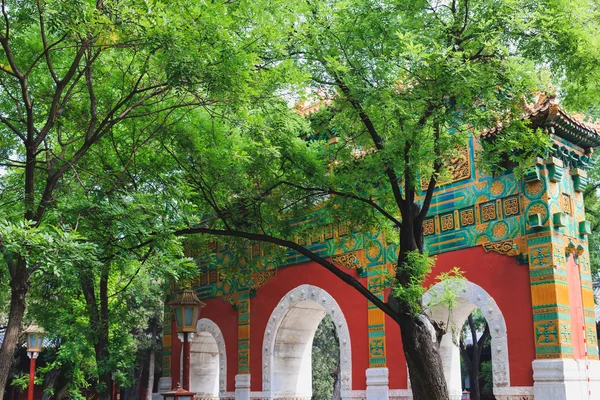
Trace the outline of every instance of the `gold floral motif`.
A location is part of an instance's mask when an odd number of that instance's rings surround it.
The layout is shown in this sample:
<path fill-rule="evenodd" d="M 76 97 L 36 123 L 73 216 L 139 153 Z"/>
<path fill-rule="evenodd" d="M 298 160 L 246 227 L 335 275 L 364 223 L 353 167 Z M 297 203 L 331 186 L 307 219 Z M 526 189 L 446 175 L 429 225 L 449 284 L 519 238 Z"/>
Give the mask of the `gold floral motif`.
<path fill-rule="evenodd" d="M 519 209 L 518 198 L 516 197 L 512 197 L 514 198 L 509 198 L 505 200 L 504 201 L 504 214 L 505 216 L 518 215 L 519 213 Z"/>
<path fill-rule="evenodd" d="M 233 306 L 236 306 L 237 301 L 236 296 L 237 295 L 224 295 L 226 296 L 221 296 L 220 299 L 228 303 Z"/>
<path fill-rule="evenodd" d="M 497 196 L 501 195 L 504 190 L 504 183 L 501 181 L 494 181 L 491 186 L 490 188 L 490 192 L 493 196 Z"/>
<path fill-rule="evenodd" d="M 332 263 L 345 267 L 349 269 L 355 269 L 361 266 L 360 265 L 356 252 L 348 252 L 343 254 L 333 255 L 331 258 Z"/>
<path fill-rule="evenodd" d="M 258 272 L 253 274 L 252 284 L 251 284 L 253 288 L 258 288 L 262 287 L 265 283 L 273 277 L 275 276 L 276 272 L 275 270 L 268 270 L 270 271 L 266 271 Z"/>
<path fill-rule="evenodd" d="M 432 219 L 428 219 L 423 222 L 423 232 L 424 236 L 431 235 L 435 233 L 434 220 Z"/>
<path fill-rule="evenodd" d="M 542 204 L 538 203 L 537 204 L 533 204 L 529 209 L 528 211 L 528 215 L 534 214 L 536 213 L 541 215 L 542 217 L 542 221 L 546 219 L 548 215 L 548 211 L 546 207 Z"/>
<path fill-rule="evenodd" d="M 498 242 L 488 242 L 482 244 L 485 251 L 488 252 L 493 251 L 498 253 L 507 255 L 511 256 L 515 256 L 520 254 L 518 246 L 512 239 Z"/>
<path fill-rule="evenodd" d="M 562 193 L 560 199 L 560 203 L 562 211 L 567 214 L 571 214 L 572 210 L 571 205 L 571 200 L 569 195 L 564 193 Z"/>
<path fill-rule="evenodd" d="M 485 222 L 496 219 L 496 207 L 494 203 L 489 203 L 491 204 L 482 205 L 481 208 L 482 217 L 482 221 Z"/>
<path fill-rule="evenodd" d="M 440 186 L 456 182 L 462 180 L 467 179 L 471 177 L 471 162 L 468 145 L 458 147 L 456 156 L 449 159 L 449 161 L 444 163 L 444 166 L 447 170 L 450 178 L 446 181 L 438 182 L 438 186 Z M 430 180 L 430 176 L 426 176 L 422 173 L 421 178 L 421 189 L 426 192 Z"/>
<path fill-rule="evenodd" d="M 448 214 L 441 216 L 441 230 L 444 231 L 453 230 L 454 228 L 454 221 L 453 214 Z"/>
<path fill-rule="evenodd" d="M 368 248 L 368 252 L 370 259 L 374 259 L 378 256 L 380 251 L 378 246 L 377 245 L 373 245 Z"/>
<path fill-rule="evenodd" d="M 475 221 L 474 215 L 474 211 L 473 209 L 469 209 L 467 210 L 462 210 L 461 213 L 461 218 L 462 226 L 474 225 Z"/>
<path fill-rule="evenodd" d="M 492 229 L 492 233 L 493 237 L 498 239 L 503 238 L 507 235 L 508 231 L 508 227 L 506 223 L 503 221 L 500 221 L 496 222 Z"/>
<path fill-rule="evenodd" d="M 525 184 L 525 192 L 530 196 L 535 197 L 539 197 L 541 194 L 544 188 L 544 184 L 540 181 L 536 181 Z"/>

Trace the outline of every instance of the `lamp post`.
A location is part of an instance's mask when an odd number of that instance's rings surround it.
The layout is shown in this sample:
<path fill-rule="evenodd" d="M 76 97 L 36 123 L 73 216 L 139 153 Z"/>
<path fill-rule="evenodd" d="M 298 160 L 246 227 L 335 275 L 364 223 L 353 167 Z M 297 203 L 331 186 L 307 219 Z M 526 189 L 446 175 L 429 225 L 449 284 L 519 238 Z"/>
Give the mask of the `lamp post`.
<path fill-rule="evenodd" d="M 38 356 L 41 351 L 43 342 L 44 334 L 44 330 L 36 324 L 32 324 L 25 330 L 26 336 L 26 342 L 27 354 L 30 359 L 30 371 L 28 391 L 28 400 L 33 400 L 34 392 L 34 383 L 36 360 Z"/>
<path fill-rule="evenodd" d="M 200 309 L 206 305 L 198 299 L 194 290 L 187 289 L 179 292 L 175 299 L 168 304 L 173 310 L 177 328 L 177 332 L 183 334 L 183 351 L 184 355 L 183 370 L 183 388 L 189 390 L 190 386 L 190 346 L 188 338 L 188 333 L 194 333 L 196 329 L 195 325 L 199 318 Z"/>

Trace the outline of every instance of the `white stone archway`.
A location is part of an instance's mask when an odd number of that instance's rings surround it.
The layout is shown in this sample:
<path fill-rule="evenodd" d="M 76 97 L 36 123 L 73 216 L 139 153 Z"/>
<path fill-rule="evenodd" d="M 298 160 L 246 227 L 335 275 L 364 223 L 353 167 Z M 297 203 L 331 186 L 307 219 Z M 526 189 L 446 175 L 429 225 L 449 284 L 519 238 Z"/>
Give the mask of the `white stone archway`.
<path fill-rule="evenodd" d="M 190 344 L 190 391 L 196 392 L 196 399 L 216 399 L 223 396 L 226 391 L 226 377 L 227 371 L 225 342 L 220 329 L 211 319 L 203 318 L 196 323 L 196 332 L 193 339 Z"/>
<path fill-rule="evenodd" d="M 342 398 L 352 390 L 352 372 L 350 335 L 347 323 L 342 311 L 338 304 L 332 296 L 324 290 L 318 287 L 306 284 L 297 287 L 286 294 L 280 301 L 270 316 L 265 332 L 262 351 L 263 359 L 263 393 L 271 399 L 279 398 L 310 399 L 312 392 L 311 358 L 313 337 L 318 326 L 325 314 L 329 314 L 333 321 L 338 335 L 340 348 L 340 373 Z"/>
<path fill-rule="evenodd" d="M 435 285 L 426 292 L 423 299 L 427 312 L 431 318 L 450 325 L 450 331 L 444 335 L 440 344 L 440 351 L 451 397 L 460 399 L 462 390 L 461 386 L 460 353 L 454 335 L 458 334 L 467 318 L 476 308 L 480 309 L 488 324 L 491 335 L 492 367 L 493 371 L 493 391 L 497 398 L 506 398 L 502 396 L 515 391 L 510 389 L 510 381 L 507 334 L 507 328 L 502 312 L 493 298 L 481 287 L 467 280 L 461 281 L 450 280 L 441 282 Z M 453 291 L 457 295 L 456 302 L 450 313 L 448 305 L 440 302 L 441 294 L 448 289 Z M 526 390 L 524 394 L 528 394 Z"/>

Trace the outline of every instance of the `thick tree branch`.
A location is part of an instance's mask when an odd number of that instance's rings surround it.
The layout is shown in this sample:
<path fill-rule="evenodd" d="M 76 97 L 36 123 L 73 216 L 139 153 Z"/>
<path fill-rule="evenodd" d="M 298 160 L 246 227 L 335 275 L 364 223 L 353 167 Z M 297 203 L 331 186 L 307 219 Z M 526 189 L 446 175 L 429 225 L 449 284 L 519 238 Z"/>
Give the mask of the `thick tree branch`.
<path fill-rule="evenodd" d="M 374 208 L 385 217 L 393 223 L 396 227 L 401 228 L 402 224 L 401 222 L 373 200 L 362 197 L 349 193 L 343 192 L 329 188 L 306 187 L 299 185 L 287 181 L 283 181 L 276 184 L 278 185 L 282 184 L 296 188 L 302 190 L 312 192 L 320 192 L 324 195 L 328 194 L 350 199 L 356 200 L 364 203 Z M 276 187 L 273 187 L 268 190 L 270 191 Z"/>
<path fill-rule="evenodd" d="M 398 321 L 398 315 L 392 308 L 392 307 L 375 295 L 360 283 L 356 278 L 340 269 L 334 264 L 326 259 L 317 255 L 311 251 L 291 241 L 273 237 L 265 234 L 253 233 L 243 231 L 214 229 L 205 227 L 195 227 L 179 230 L 173 233 L 177 236 L 182 236 L 196 234 L 205 234 L 219 236 L 226 236 L 242 238 L 262 242 L 270 243 L 293 250 L 305 256 L 309 259 L 317 263 L 325 268 L 357 291 L 394 320 Z"/>
<path fill-rule="evenodd" d="M 334 75 L 335 82 L 346 98 L 346 99 L 353 107 L 359 115 L 361 121 L 369 133 L 377 150 L 383 150 L 384 146 L 384 140 L 378 133 L 373 123 L 363 108 L 360 102 L 352 96 L 349 88 L 344 84 L 340 78 Z M 390 183 L 397 206 L 402 209 L 404 202 L 400 189 L 398 176 L 396 174 L 390 167 L 386 166 L 386 174 Z"/>

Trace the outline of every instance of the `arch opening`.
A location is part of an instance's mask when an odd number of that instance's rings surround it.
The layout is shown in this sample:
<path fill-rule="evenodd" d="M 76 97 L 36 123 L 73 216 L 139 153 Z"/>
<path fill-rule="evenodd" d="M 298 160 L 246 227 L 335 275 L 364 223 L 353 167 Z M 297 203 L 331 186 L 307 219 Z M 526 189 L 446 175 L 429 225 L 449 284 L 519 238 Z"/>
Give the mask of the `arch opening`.
<path fill-rule="evenodd" d="M 312 397 L 312 342 L 318 326 L 326 313 L 325 309 L 314 301 L 304 300 L 291 307 L 285 316 L 277 332 L 274 347 L 274 363 L 273 367 L 274 377 L 271 389 L 280 396 L 287 397 L 291 394 L 295 397 L 308 398 Z"/>
<path fill-rule="evenodd" d="M 190 346 L 190 391 L 198 393 L 197 395 L 204 398 L 209 397 L 213 397 L 217 398 L 219 394 L 219 354 L 217 344 L 215 339 L 209 332 L 201 332 L 196 334 Z"/>
<path fill-rule="evenodd" d="M 190 344 L 190 388 L 189 390 L 196 393 L 195 399 L 216 399 L 222 396 L 226 390 L 226 362 L 225 345 L 223 337 L 219 328 L 213 321 L 203 318 L 198 321 L 196 325 L 196 332 Z"/>
<path fill-rule="evenodd" d="M 325 291 L 317 287 L 309 285 L 302 285 L 289 292 L 279 303 L 273 312 L 266 329 L 263 344 L 263 391 L 268 392 L 270 398 L 281 398 L 310 399 L 312 395 L 312 350 L 314 336 L 320 323 L 327 313 L 331 316 L 339 339 L 340 353 L 340 376 L 342 395 L 351 389 L 351 363 L 349 330 L 343 314 L 337 302 Z"/>
<path fill-rule="evenodd" d="M 475 309 L 479 308 L 489 327 L 491 338 L 491 350 L 493 393 L 498 395 L 501 388 L 510 387 L 507 335 L 506 323 L 501 311 L 495 301 L 483 288 L 469 281 L 459 282 L 446 281 L 436 284 L 425 294 L 424 299 L 428 314 L 432 319 L 440 321 L 449 326 L 448 332 L 442 337 L 440 344 L 440 353 L 447 383 L 450 393 L 451 399 L 460 399 L 462 395 L 462 378 L 460 360 L 459 335 L 467 319 Z M 437 304 L 436 300 L 442 292 L 449 289 L 457 295 L 456 301 L 451 310 L 447 304 Z"/>

